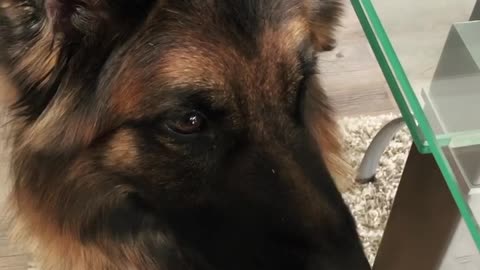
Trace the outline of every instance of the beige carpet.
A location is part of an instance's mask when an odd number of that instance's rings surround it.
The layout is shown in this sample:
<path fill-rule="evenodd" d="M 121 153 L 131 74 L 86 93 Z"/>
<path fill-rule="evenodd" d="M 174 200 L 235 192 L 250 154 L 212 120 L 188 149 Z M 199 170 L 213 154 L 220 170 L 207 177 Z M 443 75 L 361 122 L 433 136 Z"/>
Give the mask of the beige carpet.
<path fill-rule="evenodd" d="M 344 196 L 352 211 L 357 221 L 359 231 L 369 260 L 373 262 L 375 256 L 381 239 L 386 222 L 396 191 L 411 142 L 411 139 L 407 129 L 403 128 L 395 137 L 381 159 L 380 166 L 377 173 L 377 182 L 364 185 L 356 185 L 348 192 Z M 387 122 L 395 117 L 394 115 L 383 115 L 372 117 L 365 117 L 345 118 L 341 120 L 341 125 L 343 129 L 345 143 L 349 156 L 349 160 L 354 167 L 358 166 L 368 145 L 379 129 Z M 8 267 L 8 257 L 3 257 L 0 253 L 0 266 L 6 266 L 7 269 L 13 269 Z M 30 265 L 29 269 L 35 269 L 33 264 L 24 263 Z M 0 250 L 6 251 L 7 247 L 0 247 Z"/>
<path fill-rule="evenodd" d="M 362 185 L 355 184 L 352 190 L 343 195 L 349 206 L 357 222 L 357 227 L 364 245 L 367 256 L 370 262 L 373 263 L 386 223 L 391 207 L 411 144 L 411 138 L 408 129 L 405 127 L 397 133 L 381 158 L 379 167 L 376 174 L 377 180 L 373 183 Z M 397 117 L 393 115 L 382 115 L 378 116 L 347 118 L 341 120 L 343 130 L 345 143 L 351 164 L 355 167 L 359 165 L 370 142 L 381 127 L 389 121 Z"/>

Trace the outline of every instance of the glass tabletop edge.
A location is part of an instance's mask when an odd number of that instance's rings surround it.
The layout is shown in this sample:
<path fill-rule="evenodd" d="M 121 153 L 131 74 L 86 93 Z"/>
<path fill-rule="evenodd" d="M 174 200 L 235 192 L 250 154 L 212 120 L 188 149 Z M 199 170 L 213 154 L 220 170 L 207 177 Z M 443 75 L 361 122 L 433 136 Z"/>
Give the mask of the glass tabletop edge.
<path fill-rule="evenodd" d="M 395 100 L 399 106 L 400 111 L 412 135 L 415 145 L 421 153 L 431 152 L 437 162 L 455 202 L 461 214 L 465 221 L 478 250 L 480 251 L 480 231 L 471 211 L 463 196 L 452 169 L 449 164 L 436 139 L 433 131 L 412 88 L 381 22 L 373 5 L 370 0 L 351 0 L 352 5 L 357 15 L 361 25 L 390 88 Z M 411 109 L 415 115 L 420 127 L 417 127 L 415 120 L 410 112 L 407 100 L 404 99 L 403 94 L 409 99 Z M 424 135 L 425 141 L 423 139 L 417 131 L 421 131 Z M 403 88 L 404 93 L 400 92 Z"/>

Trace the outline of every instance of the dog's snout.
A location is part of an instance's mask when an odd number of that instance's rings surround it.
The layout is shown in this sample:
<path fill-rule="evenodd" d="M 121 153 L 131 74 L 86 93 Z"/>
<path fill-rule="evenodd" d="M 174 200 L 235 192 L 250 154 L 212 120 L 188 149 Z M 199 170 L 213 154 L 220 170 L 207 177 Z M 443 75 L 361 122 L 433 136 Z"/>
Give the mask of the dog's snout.
<path fill-rule="evenodd" d="M 298 218 L 301 222 L 299 228 L 305 231 L 305 236 L 310 238 L 314 255 L 310 255 L 312 264 L 306 269 L 355 270 L 370 270 L 371 268 L 366 258 L 356 230 L 355 222 L 334 184 L 332 179 L 321 159 L 306 149 L 294 151 L 292 160 L 282 160 L 283 172 L 279 177 L 289 184 L 295 194 L 302 194 L 302 196 L 293 196 L 292 202 L 296 203 Z"/>
<path fill-rule="evenodd" d="M 257 213 L 264 213 L 253 218 L 260 224 L 266 224 L 265 228 L 256 227 L 269 238 L 274 238 L 272 250 L 286 250 L 302 255 L 291 260 L 297 260 L 298 265 L 304 265 L 296 269 L 322 269 L 349 270 L 353 269 L 364 270 L 370 269 L 358 236 L 353 218 L 343 200 L 321 158 L 307 143 L 288 144 L 273 140 L 265 141 L 261 144 L 244 148 L 236 161 L 228 181 L 234 185 L 229 188 L 232 199 L 240 193 L 247 197 L 236 197 L 235 201 L 255 208 Z M 309 140 L 298 140 L 304 142 Z M 242 192 L 238 193 L 240 187 Z"/>

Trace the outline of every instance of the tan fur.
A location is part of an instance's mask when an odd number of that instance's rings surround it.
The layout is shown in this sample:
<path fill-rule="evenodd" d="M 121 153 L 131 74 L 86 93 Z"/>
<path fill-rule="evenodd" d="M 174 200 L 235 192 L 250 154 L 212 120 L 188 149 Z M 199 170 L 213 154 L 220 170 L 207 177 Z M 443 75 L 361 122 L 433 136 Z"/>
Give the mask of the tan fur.
<path fill-rule="evenodd" d="M 318 82 L 318 78 L 313 78 L 310 83 L 311 85 L 311 91 L 307 91 L 307 95 L 305 109 L 305 121 L 310 132 L 317 142 L 327 166 L 335 181 L 335 183 L 340 192 L 344 192 L 351 188 L 353 184 L 352 180 L 354 175 L 352 166 L 347 162 L 341 142 L 341 134 L 337 123 L 331 112 L 319 111 L 317 102 L 327 102 L 327 97 L 320 92 Z"/>
<path fill-rule="evenodd" d="M 340 192 L 344 192 L 351 188 L 353 184 L 352 180 L 354 175 L 353 169 L 346 159 L 344 151 L 340 141 L 341 139 L 341 135 L 338 129 L 338 126 L 335 120 L 328 116 L 321 116 L 314 121 L 318 122 L 312 125 L 312 132 L 317 135 L 316 138 L 319 145 L 323 152 L 327 167 L 332 175 Z M 328 126 L 328 130 L 324 128 Z"/>
<path fill-rule="evenodd" d="M 311 0 L 304 0 L 305 16 L 308 21 L 312 43 L 317 51 L 322 51 L 330 46 L 335 44 L 335 40 L 334 33 L 336 27 L 338 23 L 338 17 L 331 18 L 327 19 L 320 16 L 316 16 L 314 15 L 320 8 L 324 4 L 319 1 Z M 341 13 L 343 9 L 342 8 L 342 2 L 338 2 L 332 5 L 335 6 L 335 13 Z"/>
<path fill-rule="evenodd" d="M 71 102 L 67 99 L 56 100 L 40 117 L 34 124 L 29 126 L 24 129 L 21 135 L 22 136 L 20 141 L 22 141 L 23 145 L 27 145 L 35 150 L 39 150 L 47 144 L 50 145 L 51 138 L 56 136 L 58 136 L 52 133 L 59 133 L 63 130 L 57 128 L 59 122 L 65 122 L 66 119 L 61 120 L 68 115 L 67 112 Z"/>
<path fill-rule="evenodd" d="M 341 143 L 341 137 L 337 123 L 333 116 L 333 112 L 329 111 L 319 111 L 315 108 L 320 106 L 315 102 L 321 101 L 327 104 L 327 96 L 316 97 L 320 92 L 318 82 L 318 78 L 313 78 L 311 85 L 311 89 L 307 98 L 306 118 L 306 122 L 311 133 L 317 142 L 322 153 L 328 168 L 334 179 L 338 189 L 342 192 L 347 191 L 352 185 L 353 170 L 344 157 L 343 149 Z M 302 18 L 298 18 L 287 23 L 278 31 L 265 33 L 263 44 L 265 54 L 278 53 L 284 60 L 291 58 L 294 63 L 295 56 L 290 54 L 294 49 L 298 47 L 301 41 L 306 39 L 305 33 L 308 33 L 308 28 L 313 26 L 311 35 L 314 39 L 314 46 L 324 46 L 331 41 L 331 27 L 320 23 L 313 25 Z M 284 41 L 286 42 L 278 42 L 278 40 Z M 273 59 L 271 57 L 266 59 Z"/>
<path fill-rule="evenodd" d="M 22 57 L 15 70 L 13 70 L 11 74 L 15 76 L 19 74 L 25 73 L 29 75 L 29 79 L 33 82 L 39 82 L 38 86 L 40 87 L 44 86 L 44 83 L 48 80 L 51 75 L 50 73 L 58 62 L 58 47 L 55 41 L 53 41 L 53 36 L 48 32 L 44 30 L 42 32 L 38 42 L 37 42 L 35 47 L 33 47 L 27 51 L 25 53 Z"/>
<path fill-rule="evenodd" d="M 166 78 L 170 85 L 180 86 L 185 85 L 201 85 L 207 89 L 219 89 L 223 88 L 225 84 L 224 79 L 225 68 L 222 63 L 225 59 L 218 59 L 219 57 L 212 53 L 193 45 L 193 46 L 170 50 L 166 55 L 167 56 L 163 64 L 159 69 L 162 77 Z"/>
<path fill-rule="evenodd" d="M 137 144 L 135 140 L 135 136 L 131 130 L 123 129 L 116 133 L 113 137 L 109 142 L 105 154 L 105 159 L 104 161 L 106 166 L 111 168 L 130 169 L 134 169 L 138 164 L 140 157 L 137 148 Z"/>
<path fill-rule="evenodd" d="M 326 26 L 321 24 L 312 23 L 312 31 L 311 38 L 312 36 L 312 41 L 316 50 L 321 51 L 325 48 L 335 43 L 335 40 L 333 36 L 333 30 L 330 26 Z"/>
<path fill-rule="evenodd" d="M 290 53 L 295 52 L 295 49 L 298 48 L 302 41 L 306 40 L 306 33 L 308 33 L 308 25 L 306 20 L 302 17 L 297 17 L 283 23 L 280 28 L 275 27 L 273 28 L 267 29 L 263 35 L 262 43 L 263 45 L 263 49 L 265 53 L 271 53 L 277 51 L 283 53 Z"/>
<path fill-rule="evenodd" d="M 53 219 L 51 210 L 48 206 L 41 208 L 39 204 L 30 199 L 32 196 L 27 190 L 23 190 L 14 197 L 16 198 L 11 201 L 11 213 L 15 218 L 11 228 L 11 236 L 13 241 L 25 244 L 24 248 L 32 252 L 35 256 L 35 260 L 41 270 L 63 270 L 67 269 L 78 270 L 89 270 L 93 269 L 106 270 L 121 270 L 125 269 L 138 270 L 142 270 L 146 267 L 154 265 L 147 255 L 139 253 L 141 242 L 135 242 L 118 244 L 107 238 L 97 240 L 97 244 L 93 244 L 86 245 L 81 242 L 77 233 L 78 228 L 59 227 Z M 77 172 L 85 168 L 78 168 Z M 79 224 L 84 221 L 78 221 Z"/>
<path fill-rule="evenodd" d="M 138 79 L 141 76 L 135 71 L 137 70 L 127 69 L 128 61 L 123 65 L 122 64 L 122 69 L 125 73 L 122 72 L 115 81 L 115 85 L 110 87 L 115 90 L 111 98 L 111 105 L 112 111 L 120 115 L 138 118 L 142 117 L 147 112 L 143 110 L 139 112 L 137 108 L 141 105 L 145 95 L 141 90 L 143 86 Z"/>
<path fill-rule="evenodd" d="M 67 96 L 65 97 L 59 97 L 40 117 L 35 123 L 25 128 L 21 135 L 23 146 L 28 145 L 33 151 L 39 151 L 46 148 L 55 149 L 50 147 L 56 147 L 61 149 L 70 147 L 74 145 L 87 145 L 93 140 L 98 130 L 93 121 L 86 116 L 74 113 L 73 111 L 71 97 Z"/>
<path fill-rule="evenodd" d="M 6 108 L 11 105 L 15 103 L 18 98 L 18 94 L 14 86 L 11 81 L 6 75 L 6 71 L 2 68 L 0 66 L 0 107 L 2 107 Z"/>
<path fill-rule="evenodd" d="M 13 201 L 17 203 L 11 208 L 15 210 L 15 222 L 13 228 L 13 238 L 16 242 L 27 244 L 25 248 L 35 254 L 35 259 L 42 270 L 59 270 L 70 269 L 75 270 L 98 269 L 118 269 L 102 252 L 102 250 L 95 246 L 83 246 L 75 236 L 69 232 L 63 231 L 56 226 L 55 223 L 47 218 L 50 214 L 38 209 L 28 198 L 28 193 L 21 197 Z M 16 210 L 21 208 L 21 212 Z"/>

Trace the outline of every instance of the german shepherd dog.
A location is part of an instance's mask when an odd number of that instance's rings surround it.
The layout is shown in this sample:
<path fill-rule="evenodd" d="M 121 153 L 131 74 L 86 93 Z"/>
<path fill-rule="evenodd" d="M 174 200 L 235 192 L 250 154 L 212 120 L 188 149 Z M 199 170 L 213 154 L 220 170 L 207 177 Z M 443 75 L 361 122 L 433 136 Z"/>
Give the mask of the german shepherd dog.
<path fill-rule="evenodd" d="M 326 97 L 317 79 L 315 54 L 331 46 L 341 6 L 336 0 L 0 0 L 0 60 L 15 88 L 16 102 L 9 108 L 13 118 L 11 139 L 13 188 L 10 200 L 14 215 L 14 230 L 31 245 L 42 269 L 270 270 L 361 270 L 370 269 L 357 234 L 354 221 L 333 179 L 342 170 L 336 126 Z"/>

